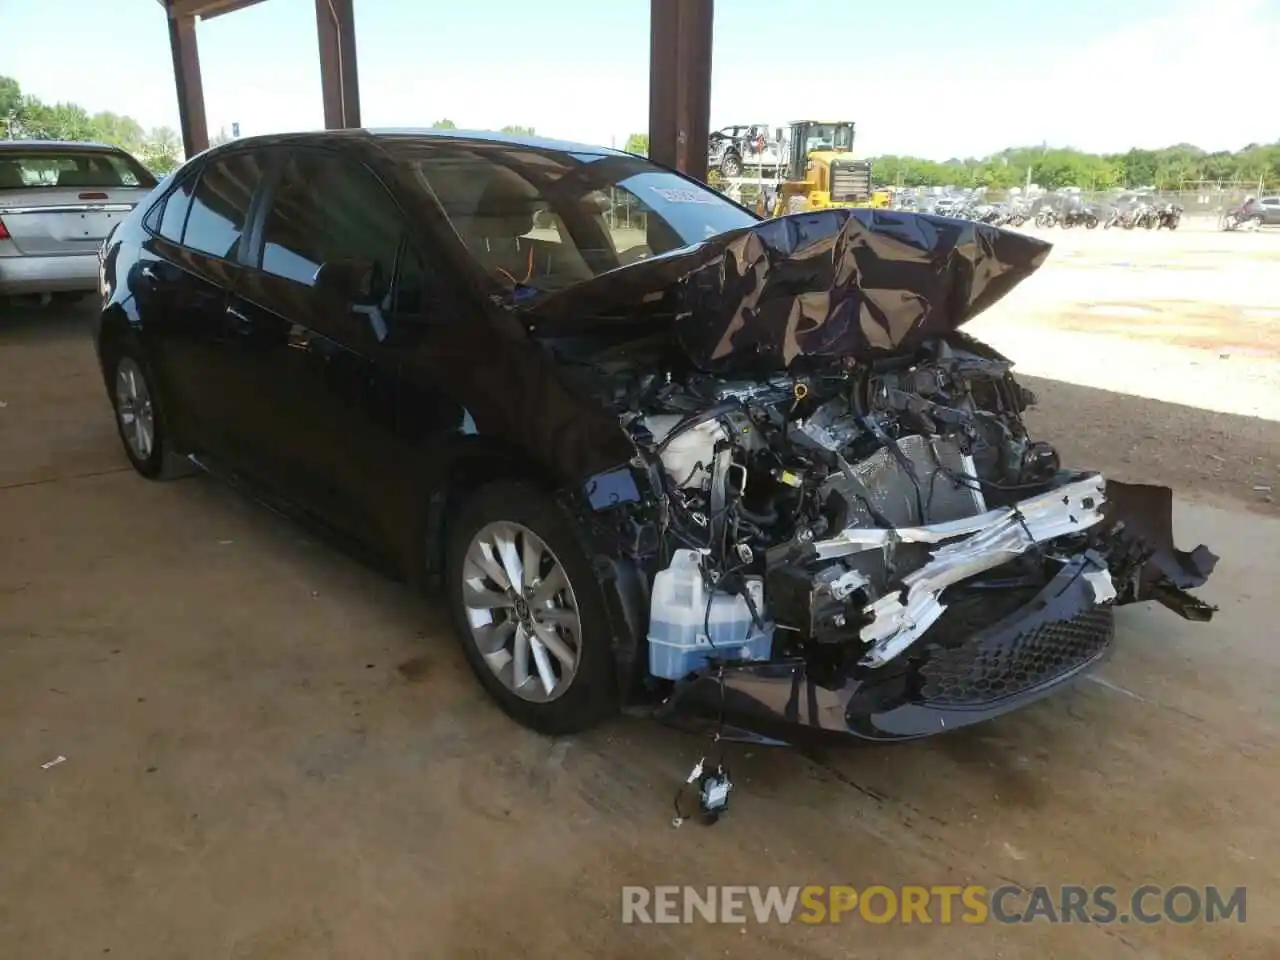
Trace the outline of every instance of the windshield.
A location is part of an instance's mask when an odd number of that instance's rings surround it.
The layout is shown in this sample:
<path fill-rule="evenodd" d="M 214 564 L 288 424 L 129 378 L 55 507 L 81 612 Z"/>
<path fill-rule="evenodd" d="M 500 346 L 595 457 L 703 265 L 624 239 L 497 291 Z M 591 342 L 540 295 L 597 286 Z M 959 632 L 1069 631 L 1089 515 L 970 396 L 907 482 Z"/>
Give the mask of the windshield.
<path fill-rule="evenodd" d="M 840 151 L 847 151 L 852 149 L 853 143 L 853 127 L 848 124 L 813 124 L 808 128 L 806 136 L 806 152 L 829 150 Z"/>
<path fill-rule="evenodd" d="M 476 264 L 491 278 L 527 296 L 561 290 L 621 266 L 690 246 L 722 233 L 758 223 L 755 217 L 710 189 L 633 156 L 566 152 L 517 144 L 445 143 L 419 147 L 406 159 L 434 196 Z"/>
<path fill-rule="evenodd" d="M 0 153 L 0 189 L 26 189 L 44 187 L 110 188 L 133 187 L 152 188 L 156 183 L 155 178 L 131 157 L 121 152 L 34 147 L 30 150 L 5 150 Z"/>

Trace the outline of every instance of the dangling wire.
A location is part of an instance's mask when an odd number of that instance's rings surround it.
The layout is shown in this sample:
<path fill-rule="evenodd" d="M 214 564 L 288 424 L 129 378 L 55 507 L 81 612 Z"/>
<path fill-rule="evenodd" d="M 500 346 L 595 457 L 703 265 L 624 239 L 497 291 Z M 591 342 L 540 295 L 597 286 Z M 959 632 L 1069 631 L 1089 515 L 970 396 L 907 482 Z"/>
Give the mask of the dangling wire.
<path fill-rule="evenodd" d="M 531 278 L 534 268 L 534 250 L 531 245 L 528 250 L 527 267 L 526 275 L 523 280 L 516 280 L 513 274 L 501 267 L 497 267 L 497 272 L 501 273 L 514 287 L 527 285 Z"/>

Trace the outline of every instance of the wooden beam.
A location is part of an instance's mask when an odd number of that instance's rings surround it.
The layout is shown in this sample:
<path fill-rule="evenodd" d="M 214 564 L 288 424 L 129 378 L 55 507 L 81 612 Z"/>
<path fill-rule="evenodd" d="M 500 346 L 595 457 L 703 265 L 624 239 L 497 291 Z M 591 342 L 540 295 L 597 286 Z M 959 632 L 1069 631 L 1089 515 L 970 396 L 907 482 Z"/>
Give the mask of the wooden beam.
<path fill-rule="evenodd" d="M 170 18 L 198 16 L 202 19 L 208 19 L 262 2 L 262 0 L 158 0 L 168 11 Z"/>
<path fill-rule="evenodd" d="M 355 128 L 361 126 L 357 61 L 352 0 L 315 0 L 325 123 L 326 129 Z"/>
<path fill-rule="evenodd" d="M 710 108 L 711 65 L 714 0 L 651 0 L 649 156 L 656 161 L 675 168 L 696 179 L 706 180 Z"/>
<path fill-rule="evenodd" d="M 196 33 L 195 17 L 186 16 L 169 19 L 169 34 L 179 110 L 179 115 L 185 156 L 189 158 L 208 148 L 209 142 Z"/>

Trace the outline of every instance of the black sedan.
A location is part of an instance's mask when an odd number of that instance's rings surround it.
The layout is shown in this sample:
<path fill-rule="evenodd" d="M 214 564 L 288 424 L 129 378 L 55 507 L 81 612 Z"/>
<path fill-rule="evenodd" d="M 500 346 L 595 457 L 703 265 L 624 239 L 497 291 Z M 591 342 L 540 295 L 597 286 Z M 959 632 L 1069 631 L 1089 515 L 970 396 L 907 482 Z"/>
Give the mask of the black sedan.
<path fill-rule="evenodd" d="M 102 250 L 103 307 L 94 334 L 125 452 L 140 474 L 156 479 L 197 464 L 325 527 L 415 583 L 443 585 L 467 657 L 480 680 L 508 714 L 541 732 L 579 731 L 628 703 L 661 710 L 700 709 L 776 739 L 816 728 L 883 740 L 915 737 L 993 716 L 1048 692 L 1102 658 L 1111 642 L 1113 604 L 1155 598 L 1188 617 L 1207 618 L 1208 608 L 1185 592 L 1209 575 L 1212 554 L 1173 548 L 1167 489 L 1107 483 L 1096 473 L 1063 469 L 1051 445 L 1028 437 L 1020 412 L 1034 399 L 1013 380 L 1008 359 L 956 329 L 1038 268 L 1048 244 L 984 225 L 895 211 L 831 210 L 764 221 L 702 185 L 636 156 L 588 146 L 487 134 L 352 131 L 242 139 L 200 154 L 167 179 L 110 235 Z"/>

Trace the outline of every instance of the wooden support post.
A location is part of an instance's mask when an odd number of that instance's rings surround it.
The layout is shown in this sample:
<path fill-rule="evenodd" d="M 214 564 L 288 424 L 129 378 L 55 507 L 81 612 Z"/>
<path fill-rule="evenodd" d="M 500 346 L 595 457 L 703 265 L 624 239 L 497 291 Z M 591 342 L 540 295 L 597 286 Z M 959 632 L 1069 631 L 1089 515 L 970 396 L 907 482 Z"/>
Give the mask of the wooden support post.
<path fill-rule="evenodd" d="M 315 0 L 321 72 L 325 125 L 327 129 L 355 128 L 361 126 L 356 49 L 352 0 Z"/>
<path fill-rule="evenodd" d="M 169 17 L 169 34 L 179 110 L 179 116 L 185 156 L 189 158 L 207 148 L 209 144 L 208 130 L 198 52 L 195 18 L 189 14 Z"/>
<path fill-rule="evenodd" d="M 698 180 L 706 180 L 710 106 L 711 66 L 714 0 L 651 0 L 651 26 L 649 156 L 656 161 L 675 168 Z"/>

